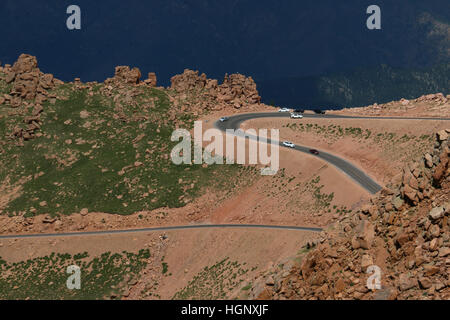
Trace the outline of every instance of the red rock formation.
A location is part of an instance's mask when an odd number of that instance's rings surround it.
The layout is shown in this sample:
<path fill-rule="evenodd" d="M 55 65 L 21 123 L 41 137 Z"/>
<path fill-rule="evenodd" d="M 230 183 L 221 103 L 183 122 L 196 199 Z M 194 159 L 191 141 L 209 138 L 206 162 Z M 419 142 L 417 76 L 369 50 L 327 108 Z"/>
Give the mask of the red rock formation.
<path fill-rule="evenodd" d="M 155 73 L 154 72 L 150 72 L 148 75 L 148 79 L 144 81 L 148 86 L 152 87 L 156 87 L 157 83 L 157 77 Z"/>
<path fill-rule="evenodd" d="M 255 83 L 251 77 L 246 77 L 240 74 L 225 75 L 223 83 L 219 85 L 217 80 L 207 79 L 205 74 L 198 75 L 198 71 L 186 70 L 182 74 L 171 77 L 171 88 L 177 95 L 185 95 L 190 94 L 204 97 L 207 100 L 202 102 L 204 107 L 208 109 L 223 109 L 229 106 L 236 108 L 240 108 L 246 105 L 257 104 L 261 102 Z"/>
<path fill-rule="evenodd" d="M 32 100 L 36 99 L 36 103 L 41 103 L 47 99 L 48 94 L 47 90 L 51 89 L 56 85 L 61 84 L 61 81 L 57 80 L 50 74 L 44 74 L 39 70 L 36 57 L 26 54 L 22 54 L 14 64 L 12 67 L 5 67 L 4 70 L 6 74 L 5 82 L 9 83 L 13 83 L 11 92 L 10 93 L 11 98 L 5 97 L 6 102 L 10 102 L 12 107 L 18 107 L 21 103 L 21 99 L 28 100 Z"/>
<path fill-rule="evenodd" d="M 110 79 L 105 80 L 105 84 L 137 84 L 140 82 L 141 74 L 140 70 L 137 68 L 130 69 L 130 67 L 128 66 L 117 66 L 115 69 L 115 74 L 113 78 L 108 78 Z"/>

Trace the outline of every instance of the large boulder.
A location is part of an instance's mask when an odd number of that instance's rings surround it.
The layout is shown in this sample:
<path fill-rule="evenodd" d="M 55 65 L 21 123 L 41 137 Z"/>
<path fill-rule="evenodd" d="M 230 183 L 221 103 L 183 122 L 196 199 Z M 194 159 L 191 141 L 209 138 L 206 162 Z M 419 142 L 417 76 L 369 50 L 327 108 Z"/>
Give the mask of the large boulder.
<path fill-rule="evenodd" d="M 433 175 L 433 179 L 436 184 L 440 184 L 443 179 L 444 178 L 448 175 L 449 161 L 449 151 L 448 147 L 445 147 L 439 158 L 440 160 L 439 164 L 437 166 L 434 171 Z"/>
<path fill-rule="evenodd" d="M 439 142 L 446 141 L 448 138 L 448 132 L 447 134 L 446 130 L 440 130 L 442 131 L 437 132 L 437 137 Z"/>

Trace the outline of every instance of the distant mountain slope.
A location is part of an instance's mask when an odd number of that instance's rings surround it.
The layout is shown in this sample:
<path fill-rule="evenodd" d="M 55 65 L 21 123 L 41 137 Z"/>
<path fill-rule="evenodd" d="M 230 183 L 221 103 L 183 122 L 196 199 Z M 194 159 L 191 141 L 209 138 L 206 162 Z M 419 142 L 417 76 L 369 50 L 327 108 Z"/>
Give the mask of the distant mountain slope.
<path fill-rule="evenodd" d="M 383 103 L 404 98 L 410 99 L 419 97 L 423 94 L 441 92 L 445 94 L 450 94 L 450 63 L 415 70 L 394 68 L 384 65 L 377 68 L 367 69 L 361 69 L 351 72 L 320 76 L 284 79 L 258 82 L 258 88 L 262 93 L 262 98 L 265 103 L 294 107 L 298 106 L 320 108 L 355 107 L 377 103 Z"/>
<path fill-rule="evenodd" d="M 338 1 L 334 0 L 285 0 L 281 1 L 265 0 L 161 0 L 124 2 L 119 0 L 111 0 L 107 3 L 83 0 L 75 1 L 82 9 L 82 31 L 67 31 L 65 21 L 67 17 L 66 9 L 70 2 L 55 0 L 42 1 L 20 0 L 2 0 L 0 4 L 0 38 L 2 42 L 0 61 L 7 64 L 14 61 L 23 52 L 37 56 L 43 69 L 66 81 L 78 77 L 85 81 L 95 80 L 101 81 L 110 76 L 115 65 L 138 66 L 145 73 L 156 72 L 161 84 L 168 85 L 170 77 L 188 68 L 204 72 L 211 78 L 221 79 L 225 73 L 240 73 L 263 80 L 335 73 L 384 64 L 404 68 L 416 68 L 449 62 L 448 22 L 450 18 L 450 2 L 446 0 L 377 0 L 382 12 L 382 30 L 371 31 L 366 28 L 366 9 L 373 2 L 357 0 Z"/>

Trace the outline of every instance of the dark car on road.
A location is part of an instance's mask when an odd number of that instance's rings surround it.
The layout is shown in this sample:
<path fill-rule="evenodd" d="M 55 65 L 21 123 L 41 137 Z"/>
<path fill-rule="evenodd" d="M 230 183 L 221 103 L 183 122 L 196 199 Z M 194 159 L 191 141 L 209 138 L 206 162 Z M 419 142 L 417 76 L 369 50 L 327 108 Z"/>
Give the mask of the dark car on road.
<path fill-rule="evenodd" d="M 310 153 L 315 155 L 319 155 L 319 151 L 315 149 L 310 149 L 309 151 Z"/>

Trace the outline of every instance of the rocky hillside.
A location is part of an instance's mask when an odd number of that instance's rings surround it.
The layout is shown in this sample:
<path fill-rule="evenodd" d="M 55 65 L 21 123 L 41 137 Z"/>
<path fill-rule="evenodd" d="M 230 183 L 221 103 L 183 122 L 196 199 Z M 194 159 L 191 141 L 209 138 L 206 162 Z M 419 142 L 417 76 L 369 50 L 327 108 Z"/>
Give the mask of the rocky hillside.
<path fill-rule="evenodd" d="M 183 74 L 177 75 L 171 78 L 171 87 L 167 88 L 159 87 L 160 90 L 168 94 L 172 107 L 167 110 L 168 119 L 178 125 L 184 122 L 179 120 L 180 112 L 194 116 L 215 110 L 230 110 L 244 108 L 251 110 L 259 107 L 261 100 L 257 90 L 256 85 L 252 78 L 239 74 L 225 75 L 223 83 L 219 84 L 218 80 L 208 79 L 205 74 L 198 75 L 198 71 L 185 70 Z M 0 106 L 7 107 L 0 112 L 0 118 L 9 114 L 20 115 L 26 127 L 19 125 L 12 128 L 9 135 L 24 140 L 31 140 L 42 124 L 40 113 L 44 112 L 43 103 L 55 104 L 56 100 L 63 100 L 64 98 L 55 94 L 55 90 L 65 84 L 51 75 L 40 71 L 36 57 L 23 53 L 13 65 L 0 66 L 0 79 L 5 84 L 0 87 Z M 88 90 L 92 96 L 94 87 L 99 86 L 99 91 L 103 97 L 112 98 L 120 105 L 124 103 L 130 103 L 136 106 L 139 102 L 134 98 L 146 89 L 155 88 L 157 84 L 157 77 L 154 72 L 150 72 L 146 80 L 141 80 L 141 71 L 137 68 L 131 68 L 127 66 L 117 66 L 113 77 L 107 79 L 102 83 L 95 82 L 82 83 L 79 77 L 72 83 L 75 90 Z M 5 112 L 9 109 L 16 111 Z"/>
<path fill-rule="evenodd" d="M 357 212 L 346 215 L 320 235 L 318 241 L 308 244 L 297 258 L 286 265 L 275 266 L 252 281 L 251 298 L 260 299 L 441 299 L 450 300 L 450 205 L 449 130 L 444 130 L 437 133 L 434 148 L 419 161 L 406 165 L 398 182 L 383 190 Z M 368 278 L 372 275 L 374 265 L 381 269 L 381 289 L 370 290 L 367 285 Z"/>
<path fill-rule="evenodd" d="M 101 83 L 95 82 L 84 83 L 78 77 L 72 82 L 65 83 L 39 70 L 37 58 L 23 53 L 14 64 L 0 67 L 0 184 L 0 214 L 22 219 L 47 214 L 51 217 L 45 220 L 54 222 L 61 215 L 67 215 L 83 211 L 126 214 L 165 207 L 174 208 L 182 207 L 201 194 L 200 190 L 206 186 L 229 190 L 226 186 L 241 185 L 234 177 L 238 177 L 237 171 L 244 170 L 251 175 L 249 168 L 234 166 L 211 166 L 194 165 L 176 166 L 171 162 L 170 153 L 176 143 L 171 141 L 171 134 L 177 128 L 190 129 L 199 115 L 215 109 L 228 110 L 259 106 L 259 95 L 252 79 L 238 74 L 227 76 L 222 84 L 189 70 L 173 78 L 171 88 L 156 87 L 157 79 L 155 73 L 149 73 L 148 78 L 142 81 L 140 69 L 126 66 L 116 66 L 114 76 Z M 20 231 L 22 224 L 12 223 L 15 228 L 6 231 Z M 33 221 L 24 223 L 28 227 Z"/>

